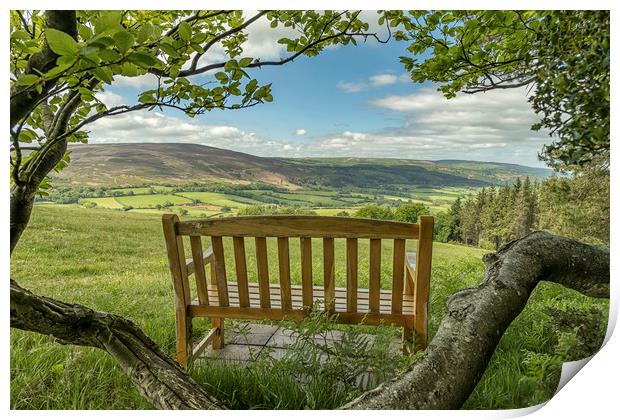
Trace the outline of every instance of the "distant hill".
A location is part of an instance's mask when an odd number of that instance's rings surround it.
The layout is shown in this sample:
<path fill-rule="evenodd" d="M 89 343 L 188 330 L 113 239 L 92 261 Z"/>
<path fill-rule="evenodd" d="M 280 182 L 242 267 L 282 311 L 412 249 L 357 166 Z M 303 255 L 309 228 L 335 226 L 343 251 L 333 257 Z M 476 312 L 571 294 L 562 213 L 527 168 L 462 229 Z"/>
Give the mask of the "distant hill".
<path fill-rule="evenodd" d="M 432 161 L 397 159 L 343 158 L 268 158 L 196 144 L 174 143 L 141 143 L 119 144 L 71 145 L 71 164 L 58 174 L 54 174 L 55 184 L 79 186 L 129 186 L 143 184 L 177 184 L 216 181 L 243 183 L 259 182 L 293 188 L 307 186 L 376 188 L 399 185 L 473 187 L 506 182 L 521 177 L 543 178 L 551 174 L 550 170 L 503 163 L 446 160 Z"/>

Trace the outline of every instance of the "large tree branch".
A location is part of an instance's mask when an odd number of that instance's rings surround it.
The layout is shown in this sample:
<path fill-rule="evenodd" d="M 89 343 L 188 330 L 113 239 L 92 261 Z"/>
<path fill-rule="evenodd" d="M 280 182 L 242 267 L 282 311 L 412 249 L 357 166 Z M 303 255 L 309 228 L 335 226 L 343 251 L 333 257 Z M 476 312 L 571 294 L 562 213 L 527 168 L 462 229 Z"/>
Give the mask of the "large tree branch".
<path fill-rule="evenodd" d="M 476 288 L 462 290 L 451 296 L 447 304 L 447 311 L 437 332 L 422 358 L 403 374 L 356 399 L 345 407 L 353 409 L 459 409 L 467 399 L 481 378 L 496 347 L 505 330 L 524 308 L 532 291 L 541 280 L 552 281 L 591 297 L 609 297 L 609 250 L 598 248 L 569 239 L 542 232 L 535 232 L 520 240 L 511 242 L 495 254 L 485 254 L 485 277 L 483 283 Z"/>
<path fill-rule="evenodd" d="M 132 322 L 115 315 L 99 312 L 77 304 L 69 304 L 33 294 L 12 280 L 10 312 L 11 327 L 32 331 L 55 337 L 60 343 L 100 348 L 106 351 L 114 358 L 147 400 L 160 409 L 220 409 L 224 408 L 199 385 L 174 361 L 166 354 Z"/>
<path fill-rule="evenodd" d="M 470 94 L 488 91 L 496 89 L 509 89 L 527 86 L 536 81 L 536 77 L 532 77 L 527 79 L 520 82 L 510 83 L 498 82 L 500 83 L 492 82 L 489 84 L 482 84 L 468 88 L 463 90 L 463 93 Z"/>
<path fill-rule="evenodd" d="M 220 41 L 229 36 L 233 35 L 242 31 L 261 17 L 268 13 L 268 9 L 258 13 L 251 18 L 247 20 L 242 24 L 218 35 L 205 44 L 202 53 L 197 53 L 192 60 L 190 68 L 179 73 L 179 77 L 183 77 L 203 73 L 207 71 L 197 67 L 200 57 L 216 44 Z"/>
<path fill-rule="evenodd" d="M 318 38 L 311 42 L 299 51 L 283 59 L 271 61 L 261 61 L 259 60 L 249 64 L 246 68 L 253 68 L 267 66 L 278 66 L 286 64 L 294 60 L 305 53 L 309 50 L 323 43 L 345 36 L 357 36 L 365 38 L 371 37 L 381 43 L 385 43 L 389 40 L 382 39 L 375 33 L 356 32 L 350 33 L 348 31 L 351 25 L 359 13 L 359 11 L 349 22 L 347 26 L 341 31 L 335 34 L 327 36 L 323 36 L 323 32 Z M 203 73 L 208 71 L 225 67 L 225 62 L 211 64 L 196 68 L 198 60 L 195 56 L 190 68 L 179 73 L 179 76 L 185 77 Z M 217 42 L 226 37 L 243 29 L 266 13 L 267 10 L 256 15 L 240 26 L 223 33 L 209 42 L 205 47 L 205 51 L 210 48 Z M 156 74 L 161 73 L 157 70 L 150 70 Z"/>

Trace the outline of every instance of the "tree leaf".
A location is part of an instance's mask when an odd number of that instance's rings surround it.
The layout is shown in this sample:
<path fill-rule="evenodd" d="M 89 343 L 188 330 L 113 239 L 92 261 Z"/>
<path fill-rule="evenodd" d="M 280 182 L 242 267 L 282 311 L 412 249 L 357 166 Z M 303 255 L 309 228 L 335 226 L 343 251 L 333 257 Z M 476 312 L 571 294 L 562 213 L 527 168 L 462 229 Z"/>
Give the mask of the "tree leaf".
<path fill-rule="evenodd" d="M 140 52 L 134 52 L 129 54 L 127 58 L 129 61 L 139 66 L 144 68 L 148 68 L 156 66 L 160 62 L 156 58 L 148 54 Z"/>
<path fill-rule="evenodd" d="M 134 36 L 128 31 L 124 30 L 114 34 L 113 37 L 116 43 L 116 47 L 117 47 L 120 53 L 124 55 L 134 44 Z"/>
<path fill-rule="evenodd" d="M 112 83 L 113 79 L 112 73 L 110 69 L 106 67 L 98 67 L 96 68 L 91 70 L 91 71 L 96 78 L 106 83 Z"/>
<path fill-rule="evenodd" d="M 192 29 L 190 25 L 186 22 L 181 22 L 178 29 L 178 33 L 181 39 L 187 42 L 191 39 L 192 31 Z"/>
<path fill-rule="evenodd" d="M 215 78 L 223 84 L 224 84 L 228 82 L 228 75 L 224 72 L 218 72 L 215 74 Z"/>
<path fill-rule="evenodd" d="M 245 57 L 238 61 L 239 67 L 246 67 L 253 62 L 253 58 L 249 57 Z"/>
<path fill-rule="evenodd" d="M 239 67 L 239 66 L 236 60 L 232 59 L 227 62 L 226 63 L 224 69 L 228 72 Z"/>
<path fill-rule="evenodd" d="M 49 27 L 46 31 L 46 36 L 47 42 L 51 50 L 55 53 L 62 56 L 75 56 L 78 54 L 79 48 L 77 43 L 71 36 L 66 33 Z"/>
<path fill-rule="evenodd" d="M 115 32 L 123 29 L 120 24 L 121 16 L 121 11 L 117 10 L 113 10 L 111 11 L 101 11 L 99 18 L 94 21 L 95 31 L 96 34 L 109 33 Z"/>
<path fill-rule="evenodd" d="M 20 77 L 17 80 L 16 84 L 19 86 L 30 86 L 38 82 L 40 78 L 36 75 L 32 74 L 27 74 Z"/>
<path fill-rule="evenodd" d="M 176 48 L 172 45 L 168 43 L 164 42 L 160 42 L 158 46 L 164 52 L 171 57 L 178 58 L 179 54 Z"/>

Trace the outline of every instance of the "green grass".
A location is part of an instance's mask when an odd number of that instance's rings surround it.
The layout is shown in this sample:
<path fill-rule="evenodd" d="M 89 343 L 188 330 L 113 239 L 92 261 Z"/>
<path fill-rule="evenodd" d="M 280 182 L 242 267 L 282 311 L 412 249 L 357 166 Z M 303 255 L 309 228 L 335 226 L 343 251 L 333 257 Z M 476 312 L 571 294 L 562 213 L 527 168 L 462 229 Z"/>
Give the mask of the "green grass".
<path fill-rule="evenodd" d="M 179 195 L 165 194 L 154 194 L 152 195 L 141 195 L 117 197 L 116 198 L 118 202 L 125 206 L 131 206 L 135 208 L 153 208 L 157 205 L 162 205 L 167 202 L 177 205 L 192 202 L 188 199 Z"/>
<path fill-rule="evenodd" d="M 262 202 L 249 198 L 228 194 L 209 192 L 181 192 L 176 194 L 191 200 L 198 199 L 204 204 L 209 204 L 219 206 L 226 206 L 232 208 L 242 207 L 246 205 L 263 204 Z"/>
<path fill-rule="evenodd" d="M 339 213 L 344 211 L 346 212 L 351 216 L 353 216 L 358 207 L 341 207 L 339 208 L 314 208 L 313 211 L 315 211 L 318 215 L 329 216 L 335 216 Z"/>
<path fill-rule="evenodd" d="M 23 286 L 36 293 L 122 315 L 134 321 L 169 354 L 174 353 L 174 309 L 168 267 L 159 215 L 54 205 L 36 205 L 29 225 L 11 259 L 11 276 Z M 17 330 L 11 330 L 11 409 L 146 409 L 151 407 L 132 386 L 110 356 L 100 350 L 61 345 L 46 337 Z M 536 376 L 535 362 L 524 363 L 527 355 L 563 355 L 558 348 L 558 327 L 547 313 L 549 308 L 558 308 L 570 313 L 593 309 L 606 313 L 608 301 L 587 298 L 557 285 L 543 284 L 532 295 L 525 310 L 511 325 L 501 341 L 486 373 L 465 406 L 469 408 L 514 408 L 540 403 L 554 392 L 543 385 L 550 375 Z M 430 335 L 434 334 L 444 313 L 447 296 L 463 288 L 475 286 L 482 278 L 484 268 L 479 258 L 487 251 L 458 245 L 434 243 L 430 309 Z M 390 244 L 385 241 L 382 256 L 382 285 L 388 286 L 391 272 Z M 293 282 L 299 282 L 299 246 L 294 238 L 290 243 Z M 338 285 L 344 285 L 343 244 L 336 244 Z M 313 252 L 314 272 L 321 278 L 321 241 L 315 241 Z M 250 278 L 256 278 L 253 240 L 246 242 Z M 367 270 L 367 244 L 360 240 L 360 274 Z M 232 384 L 224 370 L 208 374 L 211 387 L 216 379 Z M 227 268 L 232 279 L 234 265 L 231 253 L 227 252 Z M 206 329 L 206 323 L 199 321 L 195 323 L 198 335 Z M 271 263 L 275 257 L 275 245 L 269 241 Z M 329 407 L 328 394 L 318 406 Z M 271 376 L 260 383 L 266 386 L 275 381 Z M 282 386 L 270 392 L 287 393 L 287 388 Z M 360 275 L 360 287 L 366 286 L 366 279 Z M 415 241 L 407 245 L 413 250 Z M 230 250 L 230 244 L 227 240 L 224 245 Z M 399 330 L 390 329 L 395 336 Z M 244 386 L 253 386 L 246 381 Z"/>
<path fill-rule="evenodd" d="M 124 206 L 114 197 L 105 197 L 103 198 L 83 198 L 78 201 L 82 204 L 89 203 L 95 203 L 98 208 L 116 209 L 120 209 Z"/>
<path fill-rule="evenodd" d="M 393 194 L 385 194 L 355 193 L 342 196 L 335 190 L 292 190 L 284 192 L 278 191 L 255 189 L 241 190 L 261 197 L 259 200 L 238 195 L 212 192 L 196 192 L 188 191 L 171 193 L 173 187 L 159 186 L 148 187 L 118 188 L 109 191 L 126 194 L 134 194 L 115 197 L 95 198 L 80 198 L 80 204 L 94 203 L 100 208 L 120 209 L 129 206 L 135 209 L 151 209 L 170 201 L 178 211 L 183 204 L 188 204 L 193 200 L 199 200 L 204 204 L 231 208 L 234 215 L 238 209 L 251 205 L 276 205 L 293 207 L 316 208 L 319 214 L 332 215 L 344 210 L 353 213 L 357 207 L 369 204 L 376 204 L 378 199 L 383 205 L 388 204 L 394 206 L 409 202 L 425 204 L 433 214 L 448 210 L 452 202 L 459 196 L 472 190 L 465 188 L 435 188 L 411 186 L 406 188 L 401 195 Z M 208 217 L 219 216 L 222 212 L 204 211 L 187 207 L 189 217 Z M 148 194 L 151 188 L 157 193 Z"/>

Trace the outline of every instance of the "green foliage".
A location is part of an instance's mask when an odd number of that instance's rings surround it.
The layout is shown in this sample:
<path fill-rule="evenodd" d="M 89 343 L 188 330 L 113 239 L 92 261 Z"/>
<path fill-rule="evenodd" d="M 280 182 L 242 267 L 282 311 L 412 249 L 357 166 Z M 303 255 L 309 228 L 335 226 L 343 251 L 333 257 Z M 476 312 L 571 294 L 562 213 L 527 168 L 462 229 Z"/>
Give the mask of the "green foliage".
<path fill-rule="evenodd" d="M 555 140 L 545 147 L 542 157 L 554 165 L 583 164 L 609 150 L 610 142 L 609 122 L 610 112 L 610 36 L 609 11 L 561 11 L 461 10 L 454 11 L 389 11 L 388 16 L 391 25 L 401 25 L 394 35 L 396 39 L 412 41 L 408 49 L 412 56 L 401 57 L 401 61 L 410 73 L 413 81 L 421 83 L 428 81 L 436 82 L 446 98 L 452 98 L 459 92 L 475 93 L 500 88 L 530 86 L 529 99 L 533 108 L 542 118 L 532 129 L 547 128 Z"/>
<path fill-rule="evenodd" d="M 433 237 L 435 241 L 442 242 L 447 242 L 451 239 L 451 235 L 454 230 L 454 221 L 452 215 L 448 212 L 440 212 L 435 215 L 434 224 Z"/>
<path fill-rule="evenodd" d="M 606 158 L 597 158 L 594 162 L 573 168 L 574 172 L 571 177 L 552 177 L 539 183 L 532 183 L 527 177 L 522 183 L 519 179 L 512 185 L 497 188 L 481 189 L 477 194 L 468 196 L 462 201 L 455 202 L 448 214 L 437 217 L 435 232 L 438 240 L 453 240 L 492 249 L 496 249 L 509 241 L 520 238 L 535 230 L 547 230 L 554 233 L 598 245 L 609 245 L 610 223 L 610 208 L 609 204 L 610 184 L 608 162 Z"/>
<path fill-rule="evenodd" d="M 355 217 L 386 220 L 390 220 L 394 219 L 394 214 L 390 207 L 383 207 L 375 205 L 369 205 L 359 208 L 355 213 Z"/>
<path fill-rule="evenodd" d="M 610 238 L 610 172 L 606 159 L 598 159 L 591 164 L 578 168 L 572 178 L 560 177 L 554 177 L 541 184 L 539 197 L 539 227 L 566 236 L 572 237 L 578 240 L 598 244 L 609 244 Z"/>
<path fill-rule="evenodd" d="M 237 214 L 240 216 L 267 215 L 316 215 L 316 212 L 310 209 L 305 208 L 287 207 L 268 206 L 256 205 L 251 205 L 242 208 L 238 210 Z"/>
<path fill-rule="evenodd" d="M 76 41 L 69 35 L 61 31 L 49 28 L 45 32 L 45 36 L 50 49 L 60 56 L 66 56 L 77 57 L 79 51 L 79 47 Z"/>
<path fill-rule="evenodd" d="M 424 215 L 430 215 L 430 211 L 428 207 L 423 204 L 418 203 L 412 204 L 402 205 L 397 207 L 393 214 L 393 218 L 396 220 L 411 223 L 417 223 L 419 216 Z"/>
<path fill-rule="evenodd" d="M 411 357 L 403 356 L 398 348 L 390 348 L 389 343 L 394 337 L 393 330 L 388 328 L 376 328 L 372 338 L 358 327 L 348 326 L 344 328 L 335 322 L 334 317 L 313 309 L 309 317 L 293 325 L 293 341 L 283 350 L 283 354 L 278 357 L 267 351 L 254 354 L 251 360 L 242 367 L 237 364 L 212 361 L 196 366 L 191 373 L 210 393 L 232 409 L 334 409 L 351 400 L 365 390 L 391 378 L 410 361 Z M 235 333 L 243 335 L 243 328 L 236 328 Z M 371 380 L 362 380 L 362 376 L 370 374 Z M 338 334 L 338 341 L 333 341 L 333 334 Z"/>

